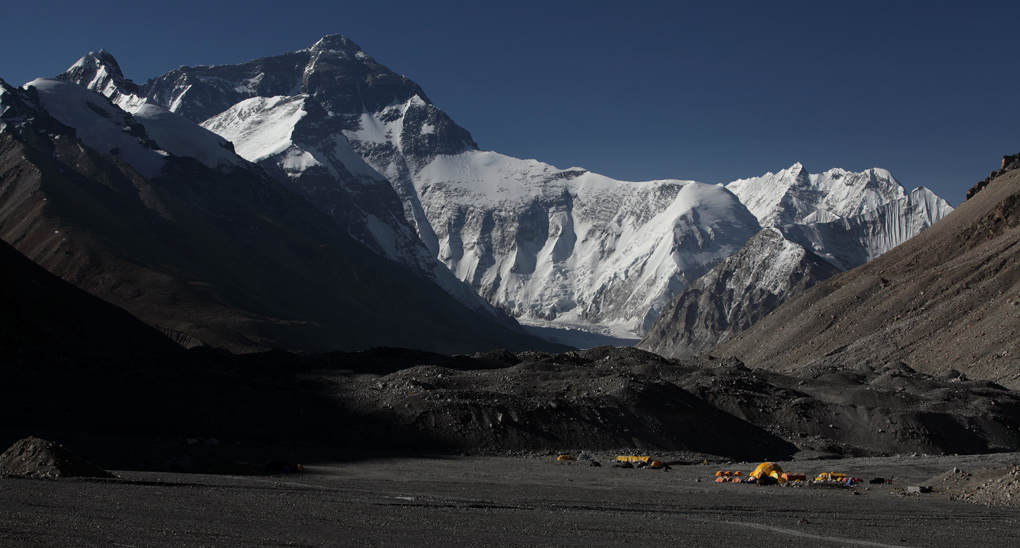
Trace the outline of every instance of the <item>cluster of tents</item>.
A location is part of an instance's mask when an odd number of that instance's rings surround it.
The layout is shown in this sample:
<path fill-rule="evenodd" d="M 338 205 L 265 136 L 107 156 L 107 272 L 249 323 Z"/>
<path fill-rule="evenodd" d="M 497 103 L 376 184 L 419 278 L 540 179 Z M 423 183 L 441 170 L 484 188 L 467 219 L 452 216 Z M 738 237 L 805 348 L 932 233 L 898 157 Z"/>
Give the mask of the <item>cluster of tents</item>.
<path fill-rule="evenodd" d="M 789 482 L 807 481 L 807 475 L 803 473 L 786 472 L 777 464 L 770 462 L 764 462 L 758 465 L 745 479 L 741 471 L 717 471 L 716 483 L 745 483 L 763 485 L 770 485 L 783 484 Z M 859 478 L 850 478 L 846 474 L 834 472 L 825 472 L 820 474 L 815 478 L 816 482 L 826 482 L 830 481 L 851 485 L 862 482 Z"/>

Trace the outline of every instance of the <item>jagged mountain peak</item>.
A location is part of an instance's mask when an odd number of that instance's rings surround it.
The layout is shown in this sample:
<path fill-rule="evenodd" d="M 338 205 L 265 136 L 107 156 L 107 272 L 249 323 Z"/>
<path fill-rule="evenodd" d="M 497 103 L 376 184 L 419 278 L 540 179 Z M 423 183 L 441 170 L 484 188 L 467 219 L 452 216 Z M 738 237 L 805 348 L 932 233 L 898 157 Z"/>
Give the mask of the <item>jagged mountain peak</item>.
<path fill-rule="evenodd" d="M 363 51 L 361 47 L 343 35 L 337 34 L 333 34 L 323 37 L 307 50 L 314 53 L 321 53 L 325 52 L 353 56 L 359 59 L 371 62 L 375 62 L 368 54 Z"/>
<path fill-rule="evenodd" d="M 112 75 L 123 78 L 123 73 L 118 63 L 113 55 L 106 50 L 101 48 L 100 50 L 90 52 L 78 60 L 69 70 L 78 68 L 97 69 L 103 67 L 107 67 L 110 71 Z"/>
<path fill-rule="evenodd" d="M 755 215 L 763 226 L 780 226 L 805 223 L 808 219 L 827 218 L 844 218 L 861 214 L 872 210 L 885 203 L 905 198 L 907 193 L 900 183 L 885 169 L 871 168 L 862 172 L 853 172 L 838 167 L 818 174 L 812 174 L 799 162 L 784 171 L 731 182 L 725 186 L 740 198 Z"/>
<path fill-rule="evenodd" d="M 137 85 L 130 80 L 125 78 L 119 64 L 113 55 L 104 48 L 97 51 L 92 51 L 82 57 L 74 64 L 61 74 L 56 76 L 56 79 L 76 83 L 115 99 L 114 95 L 126 94 L 137 95 L 139 91 Z"/>

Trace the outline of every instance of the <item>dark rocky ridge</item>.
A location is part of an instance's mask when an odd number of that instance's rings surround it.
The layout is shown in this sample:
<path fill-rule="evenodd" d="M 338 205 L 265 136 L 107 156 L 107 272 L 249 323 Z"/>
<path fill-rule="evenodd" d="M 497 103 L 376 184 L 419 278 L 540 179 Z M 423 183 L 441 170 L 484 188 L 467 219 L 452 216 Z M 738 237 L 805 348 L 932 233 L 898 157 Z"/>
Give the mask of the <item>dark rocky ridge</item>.
<path fill-rule="evenodd" d="M 996 177 L 1002 175 L 1007 171 L 1016 169 L 1020 169 L 1020 153 L 1016 154 L 1003 156 L 1001 168 L 997 171 L 991 172 L 989 176 L 976 184 L 966 193 L 966 200 L 972 197 L 985 187 Z"/>
<path fill-rule="evenodd" d="M 494 454 L 589 450 L 688 453 L 746 460 L 835 457 L 913 453 L 980 453 L 1020 449 L 1020 396 L 990 382 L 926 376 L 901 365 L 861 374 L 831 374 L 809 379 L 749 369 L 735 360 L 668 360 L 641 350 L 604 347 L 563 354 L 501 352 L 455 357 L 393 349 L 305 356 L 276 352 L 238 356 L 201 348 L 171 360 L 152 356 L 143 363 L 67 356 L 31 362 L 15 359 L 0 363 L 0 411 L 8 420 L 0 431 L 0 445 L 39 431 L 56 440 L 63 435 L 161 440 L 212 439 L 244 461 L 245 447 L 298 447 L 311 444 L 326 450 Z M 180 454 L 179 444 L 169 443 L 171 454 L 151 454 L 149 466 Z M 136 467 L 139 461 L 120 461 L 105 467 Z"/>
<path fill-rule="evenodd" d="M 838 273 L 838 269 L 814 253 L 785 239 L 779 230 L 769 228 L 758 233 L 736 253 L 693 282 L 663 310 L 649 331 L 637 346 L 670 358 L 683 358 L 706 350 L 748 328 L 794 295 Z"/>

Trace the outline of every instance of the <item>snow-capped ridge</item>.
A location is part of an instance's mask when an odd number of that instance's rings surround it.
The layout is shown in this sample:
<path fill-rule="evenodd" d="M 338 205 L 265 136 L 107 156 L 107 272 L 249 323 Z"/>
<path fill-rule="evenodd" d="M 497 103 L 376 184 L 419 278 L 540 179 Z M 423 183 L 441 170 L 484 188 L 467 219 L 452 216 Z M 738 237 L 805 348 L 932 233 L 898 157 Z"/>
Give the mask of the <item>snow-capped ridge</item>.
<path fill-rule="evenodd" d="M 60 123 L 75 129 L 77 137 L 88 146 L 99 151 L 121 157 L 143 176 L 154 177 L 160 174 L 164 166 L 166 154 L 149 138 L 145 131 L 130 115 L 113 104 L 106 98 L 86 88 L 67 82 L 50 79 L 37 79 L 24 85 L 24 89 L 34 88 L 38 92 L 41 106 Z"/>
<path fill-rule="evenodd" d="M 834 168 L 819 174 L 812 174 L 799 162 L 786 170 L 757 177 L 737 180 L 726 185 L 755 215 L 763 226 L 781 226 L 787 224 L 801 224 L 820 219 L 843 218 L 858 215 L 893 200 L 902 198 L 907 194 L 903 188 L 886 169 L 873 168 L 857 173 L 838 168 Z"/>
<path fill-rule="evenodd" d="M 99 151 L 121 157 L 142 175 L 148 177 L 158 176 L 162 171 L 168 155 L 194 158 L 211 168 L 227 168 L 244 164 L 243 160 L 235 154 L 228 142 L 212 133 L 175 115 L 163 108 L 152 104 L 142 104 L 133 115 L 116 106 L 107 98 L 91 90 L 69 82 L 52 79 L 37 79 L 25 85 L 25 89 L 34 88 L 38 93 L 42 107 L 60 123 L 75 129 L 77 137 L 87 145 Z"/>

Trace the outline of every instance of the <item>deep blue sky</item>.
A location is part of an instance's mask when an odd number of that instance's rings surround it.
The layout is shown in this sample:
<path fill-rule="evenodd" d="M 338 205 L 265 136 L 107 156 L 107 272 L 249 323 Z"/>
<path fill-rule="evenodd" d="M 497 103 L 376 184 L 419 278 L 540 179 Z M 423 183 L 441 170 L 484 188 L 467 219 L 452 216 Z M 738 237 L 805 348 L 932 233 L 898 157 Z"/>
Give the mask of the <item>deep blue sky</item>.
<path fill-rule="evenodd" d="M 563 168 L 579 166 L 620 179 L 682 178 L 717 183 L 783 169 L 800 160 L 812 173 L 838 166 L 856 171 L 876 166 L 888 169 L 908 188 L 926 185 L 957 206 L 970 186 L 997 167 L 1003 154 L 1020 152 L 1020 15 L 1015 2 L 795 1 L 782 2 L 470 1 L 192 1 L 163 2 L 79 1 L 8 2 L 0 11 L 5 23 L 0 34 L 0 77 L 13 85 L 58 74 L 88 51 L 105 48 L 118 59 L 127 77 L 140 82 L 182 65 L 234 63 L 308 47 L 324 34 L 345 34 L 383 64 L 421 84 L 431 100 L 472 133 L 481 147 L 524 158 L 535 158 Z"/>

